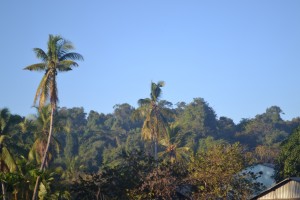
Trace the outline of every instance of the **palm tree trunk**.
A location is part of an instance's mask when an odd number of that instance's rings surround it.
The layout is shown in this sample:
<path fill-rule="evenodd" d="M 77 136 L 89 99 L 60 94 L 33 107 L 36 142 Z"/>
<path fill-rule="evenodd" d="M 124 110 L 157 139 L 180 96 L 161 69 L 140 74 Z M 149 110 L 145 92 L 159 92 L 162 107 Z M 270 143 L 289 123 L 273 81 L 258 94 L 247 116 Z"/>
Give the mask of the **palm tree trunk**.
<path fill-rule="evenodd" d="M 36 182 L 33 194 L 32 200 L 36 200 L 37 198 L 38 189 L 40 181 L 40 176 L 38 176 L 36 180 Z"/>
<path fill-rule="evenodd" d="M 155 139 L 154 144 L 154 158 L 156 162 L 158 158 L 157 151 L 157 142 L 158 144 L 157 139 Z"/>
<path fill-rule="evenodd" d="M 6 193 L 5 184 L 6 183 L 2 182 L 1 181 L 2 189 L 3 200 L 6 200 Z"/>
<path fill-rule="evenodd" d="M 6 200 L 6 196 L 5 183 L 2 181 L 1 180 L 2 192 L 3 200 Z M 2 159 L 0 162 L 0 166 L 1 172 L 3 172 L 2 165 Z"/>
<path fill-rule="evenodd" d="M 99 186 L 96 194 L 96 200 L 99 200 L 100 191 L 100 187 Z"/>
<path fill-rule="evenodd" d="M 52 136 L 53 122 L 54 108 L 53 105 L 51 109 L 50 124 L 50 128 L 49 132 L 48 139 L 46 147 L 43 158 L 40 168 L 40 172 L 43 172 L 44 170 L 46 161 L 49 148 Z M 32 200 L 36 200 L 37 198 L 38 189 L 40 182 L 40 176 L 38 176 L 36 180 L 36 182 L 33 194 Z"/>

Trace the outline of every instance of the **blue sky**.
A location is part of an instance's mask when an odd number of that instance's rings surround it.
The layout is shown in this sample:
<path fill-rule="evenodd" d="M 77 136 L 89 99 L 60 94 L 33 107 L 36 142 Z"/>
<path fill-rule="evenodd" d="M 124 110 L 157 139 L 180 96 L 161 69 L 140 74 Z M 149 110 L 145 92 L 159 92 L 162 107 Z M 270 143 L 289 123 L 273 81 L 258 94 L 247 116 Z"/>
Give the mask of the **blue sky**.
<path fill-rule="evenodd" d="M 43 74 L 21 70 L 26 66 L 38 62 L 32 50 L 35 46 L 46 50 L 48 34 L 58 34 L 73 42 L 77 52 L 81 53 L 85 59 L 79 67 L 70 72 L 58 75 L 60 107 L 83 107 L 87 113 L 91 110 L 106 113 L 111 113 L 115 104 L 128 103 L 137 108 L 137 99 L 149 97 L 150 81 L 166 81 L 162 98 L 175 104 L 181 101 L 189 103 L 195 98 L 203 97 L 215 111 L 218 117 L 225 116 L 232 118 L 237 124 L 242 118 L 251 118 L 263 113 L 269 106 L 278 105 L 286 113 L 282 117 L 287 120 L 300 116 L 300 87 L 299 83 L 300 67 L 300 0 L 255 0 L 249 1 L 181 0 L 124 0 L 88 1 L 52 0 L 48 2 L 42 1 L 22 1 L 12 0 L 0 2 L 0 15 L 1 29 L 0 34 L 1 76 L 0 80 L 1 90 L 0 108 L 8 107 L 12 113 L 25 116 L 36 112 L 32 105 L 35 92 Z"/>

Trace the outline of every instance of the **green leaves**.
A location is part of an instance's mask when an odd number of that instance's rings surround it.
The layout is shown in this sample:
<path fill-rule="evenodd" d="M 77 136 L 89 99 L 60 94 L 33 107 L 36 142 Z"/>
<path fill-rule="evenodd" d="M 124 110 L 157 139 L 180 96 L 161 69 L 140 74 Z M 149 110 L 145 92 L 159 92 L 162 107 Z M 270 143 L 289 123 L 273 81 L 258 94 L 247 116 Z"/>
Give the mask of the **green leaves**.
<path fill-rule="evenodd" d="M 151 102 L 151 99 L 147 98 L 143 99 L 139 99 L 138 101 L 138 104 L 140 107 L 145 106 L 149 106 Z"/>
<path fill-rule="evenodd" d="M 79 65 L 75 62 L 70 60 L 64 60 L 60 62 L 57 66 L 57 70 L 61 72 L 68 71 L 72 70 L 72 67 L 76 67 Z"/>
<path fill-rule="evenodd" d="M 16 171 L 17 167 L 14 159 L 8 148 L 7 141 L 6 139 L 8 139 L 11 137 L 7 136 L 11 119 L 11 116 L 9 110 L 6 108 L 0 110 L 0 167 L 1 172 L 11 172 Z"/>
<path fill-rule="evenodd" d="M 189 182 L 197 186 L 198 190 L 195 191 L 195 199 L 226 199 L 232 195 L 232 191 L 235 191 L 239 185 L 235 185 L 235 181 L 242 181 L 243 177 L 236 176 L 243 170 L 246 165 L 246 160 L 242 152 L 243 151 L 242 146 L 238 143 L 231 145 L 214 145 L 208 148 L 207 151 L 201 152 L 194 157 L 189 165 L 189 173 L 188 178 Z M 250 188 L 243 186 L 244 188 L 243 192 L 249 192 Z M 233 195 L 232 199 L 240 199 L 234 196 Z"/>
<path fill-rule="evenodd" d="M 38 48 L 34 48 L 33 50 L 35 53 L 37 58 L 42 60 L 43 62 L 47 62 L 47 55 L 42 49 Z"/>
<path fill-rule="evenodd" d="M 275 180 L 278 182 L 284 179 L 284 178 L 291 177 L 296 176 L 294 177 L 300 176 L 300 157 L 299 159 L 300 151 L 300 127 L 294 131 L 294 133 L 289 136 L 287 140 L 282 143 L 280 149 L 280 153 L 276 162 L 275 169 Z"/>
<path fill-rule="evenodd" d="M 181 125 L 183 133 L 184 132 L 191 132 L 197 135 L 204 136 L 212 135 L 216 135 L 217 131 L 217 121 L 215 112 L 204 99 L 200 98 L 194 98 L 193 102 L 192 102 L 186 106 L 185 107 L 183 111 L 178 117 L 177 123 Z"/>
<path fill-rule="evenodd" d="M 58 35 L 49 35 L 48 45 L 48 49 L 47 54 L 42 50 L 38 48 L 35 48 L 34 51 L 37 57 L 43 61 L 43 64 L 36 64 L 23 68 L 27 70 L 46 71 L 39 85 L 34 98 L 34 105 L 39 99 L 39 109 L 41 110 L 47 101 L 50 101 L 51 109 L 51 116 L 50 125 L 49 136 L 45 145 L 45 150 L 41 150 L 40 152 L 44 152 L 40 170 L 43 171 L 44 169 L 46 160 L 52 135 L 53 119 L 53 114 L 57 106 L 58 100 L 58 95 L 56 79 L 57 72 L 65 71 L 69 71 L 74 66 L 78 66 L 78 64 L 72 60 L 83 60 L 83 58 L 80 54 L 76 53 L 72 53 L 68 52 L 74 48 L 71 42 L 68 41 Z M 33 199 L 36 199 L 38 185 L 39 183 L 39 176 L 36 182 L 35 192 L 34 190 Z M 38 144 L 43 144 L 42 142 Z M 36 146 L 39 147 L 40 145 Z"/>
<path fill-rule="evenodd" d="M 165 137 L 167 137 L 167 121 L 162 112 L 163 108 L 160 108 L 160 107 L 157 103 L 161 93 L 161 91 L 160 87 L 164 87 L 164 83 L 165 82 L 161 81 L 156 84 L 152 82 L 151 83 L 151 92 L 150 97 L 152 98 L 141 99 L 137 102 L 141 106 L 138 110 L 142 116 L 146 116 L 142 127 L 142 139 L 150 141 L 154 143 L 154 156 L 157 160 L 157 142 Z"/>
<path fill-rule="evenodd" d="M 37 71 L 45 71 L 46 69 L 46 64 L 44 63 L 38 63 L 36 64 L 30 65 L 24 68 L 24 70 Z"/>
<path fill-rule="evenodd" d="M 83 61 L 84 59 L 82 55 L 74 52 L 69 52 L 71 53 L 67 53 L 63 55 L 59 58 L 60 61 L 71 60 L 76 60 Z"/>
<path fill-rule="evenodd" d="M 14 159 L 12 155 L 6 147 L 2 147 L 1 158 L 1 162 L 3 162 L 2 166 L 4 164 L 8 168 L 10 172 L 13 172 L 17 170 L 17 166 Z"/>
<path fill-rule="evenodd" d="M 40 110 L 45 104 L 47 99 L 48 99 L 49 94 L 48 90 L 49 92 L 49 87 L 48 85 L 50 81 L 49 79 L 49 75 L 47 72 L 43 77 L 40 83 L 36 92 L 36 94 L 34 99 L 34 103 L 35 105 L 39 98 L 39 106 L 38 106 Z"/>
<path fill-rule="evenodd" d="M 10 113 L 8 109 L 6 108 L 2 108 L 4 109 L 0 109 L 0 134 L 5 134 L 8 128 L 9 123 L 10 119 Z"/>
<path fill-rule="evenodd" d="M 159 100 L 162 90 L 161 92 L 161 87 L 164 87 L 165 83 L 164 81 L 159 81 L 157 84 L 152 82 L 151 83 L 151 95 L 150 93 L 151 99 L 152 101 L 157 102 Z"/>
<path fill-rule="evenodd" d="M 71 71 L 72 67 L 77 67 L 78 63 L 74 62 L 74 60 L 83 60 L 83 56 L 78 53 L 68 51 L 75 49 L 74 48 L 71 42 L 66 40 L 60 36 L 56 35 L 51 35 L 50 33 L 48 43 L 48 50 L 46 54 L 42 49 L 38 48 L 33 49 L 38 59 L 42 60 L 42 63 L 33 64 L 28 66 L 24 68 L 25 70 L 36 71 L 44 71 L 45 73 L 37 89 L 36 94 L 34 100 L 34 105 L 39 99 L 39 108 L 43 107 L 48 99 L 51 104 L 54 109 L 55 109 L 57 105 L 58 101 L 58 96 L 56 78 L 57 72 Z"/>

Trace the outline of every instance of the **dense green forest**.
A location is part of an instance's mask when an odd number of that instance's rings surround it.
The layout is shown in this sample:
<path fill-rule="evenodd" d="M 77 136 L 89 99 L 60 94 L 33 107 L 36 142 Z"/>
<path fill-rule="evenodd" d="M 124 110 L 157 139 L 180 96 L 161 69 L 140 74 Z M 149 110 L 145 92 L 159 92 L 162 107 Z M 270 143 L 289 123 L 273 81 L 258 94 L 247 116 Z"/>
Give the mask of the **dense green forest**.
<path fill-rule="evenodd" d="M 126 103 L 115 105 L 112 113 L 106 114 L 92 110 L 86 113 L 83 107 L 66 108 L 58 106 L 58 98 L 56 78 L 58 72 L 68 71 L 77 66 L 76 60 L 84 60 L 81 55 L 70 51 L 73 47 L 71 43 L 58 36 L 49 35 L 48 52 L 34 48 L 35 55 L 43 62 L 24 67 L 25 70 L 44 72 L 35 97 L 36 114 L 28 116 L 12 115 L 8 108 L 0 108 L 0 143 L 1 195 L 3 199 L 76 199 L 80 200 L 127 199 L 246 199 L 265 188 L 255 180 L 261 175 L 243 171 L 247 167 L 260 163 L 269 163 L 275 166 L 275 180 L 279 181 L 289 176 L 300 176 L 300 162 L 298 156 L 300 152 L 300 118 L 295 118 L 290 121 L 281 119 L 282 109 L 277 106 L 271 106 L 264 112 L 250 119 L 243 119 L 236 125 L 232 119 L 225 116 L 217 117 L 216 112 L 203 98 L 194 98 L 192 102 L 179 102 L 175 104 L 160 98 L 164 82 L 151 83 L 149 96 L 137 100 L 139 106 L 136 108 Z"/>
<path fill-rule="evenodd" d="M 256 185 L 249 187 L 249 183 L 238 184 L 234 181 L 242 181 L 243 177 L 238 180 L 233 180 L 234 175 L 246 167 L 258 163 L 274 163 L 279 155 L 281 142 L 286 140 L 300 124 L 300 118 L 296 118 L 291 121 L 285 121 L 280 117 L 281 109 L 276 106 L 269 107 L 265 113 L 259 114 L 254 119 L 243 119 L 237 125 L 228 117 L 217 117 L 212 107 L 203 98 L 195 98 L 191 103 L 180 102 L 175 105 L 165 100 L 158 101 L 159 108 L 164 109 L 167 116 L 165 120 L 169 126 L 166 137 L 160 137 L 158 144 L 158 157 L 155 161 L 153 142 L 143 139 L 141 134 L 145 117 L 136 115 L 142 108 L 135 108 L 126 103 L 115 105 L 113 114 L 106 114 L 90 111 L 87 115 L 83 108 L 58 108 L 54 116 L 54 133 L 47 162 L 47 169 L 42 175 L 42 182 L 39 195 L 41 199 L 102 199 L 142 199 L 157 198 L 167 199 L 184 198 L 183 195 L 208 198 L 223 197 L 230 195 L 243 195 L 248 196 Z M 15 161 L 16 167 L 9 173 L 5 167 L 1 167 L 2 171 L 1 180 L 6 183 L 7 195 L 14 199 L 27 199 L 31 197 L 35 181 L 47 139 L 50 119 L 50 107 L 46 106 L 34 115 L 25 117 L 11 114 L 7 109 L 1 109 L 1 134 L 2 162 L 5 162 L 4 149 L 8 149 Z M 189 194 L 180 194 L 180 186 L 182 191 L 189 191 Z M 221 191 L 224 185 L 228 186 L 228 191 Z M 244 195 L 238 191 L 247 192 Z M 299 174 L 299 167 L 295 172 Z M 283 179 L 284 174 L 278 180 Z"/>

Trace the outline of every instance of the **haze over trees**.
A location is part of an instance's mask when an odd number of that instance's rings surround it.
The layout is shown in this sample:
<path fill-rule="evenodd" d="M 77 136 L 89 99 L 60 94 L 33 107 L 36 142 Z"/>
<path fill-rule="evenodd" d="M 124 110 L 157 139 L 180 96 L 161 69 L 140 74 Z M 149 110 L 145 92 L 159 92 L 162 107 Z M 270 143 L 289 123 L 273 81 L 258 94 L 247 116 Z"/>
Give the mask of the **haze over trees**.
<path fill-rule="evenodd" d="M 48 48 L 47 53 L 40 49 L 34 49 L 36 56 L 43 62 L 29 66 L 24 69 L 44 72 L 44 74 L 34 99 L 38 104 L 35 115 L 25 117 L 11 114 L 8 108 L 0 108 L 0 169 L 1 193 L 3 199 L 95 199 L 246 199 L 264 188 L 255 181 L 259 174 L 242 173 L 243 169 L 258 163 L 276 164 L 276 180 L 279 181 L 288 176 L 299 176 L 299 134 L 300 118 L 296 118 L 290 121 L 281 119 L 283 112 L 277 105 L 266 108 L 266 112 L 258 114 L 253 118 L 243 119 L 237 124 L 227 116 L 218 117 L 213 108 L 201 97 L 194 98 L 192 102 L 179 102 L 175 104 L 160 98 L 165 82 L 161 81 L 150 83 L 150 98 L 138 99 L 139 107 L 137 108 L 125 103 L 115 105 L 112 113 L 106 114 L 93 110 L 86 113 L 83 107 L 59 107 L 56 80 L 57 73 L 70 70 L 78 65 L 74 60 L 83 60 L 83 56 L 69 51 L 74 48 L 71 43 L 59 36 L 49 35 Z"/>

